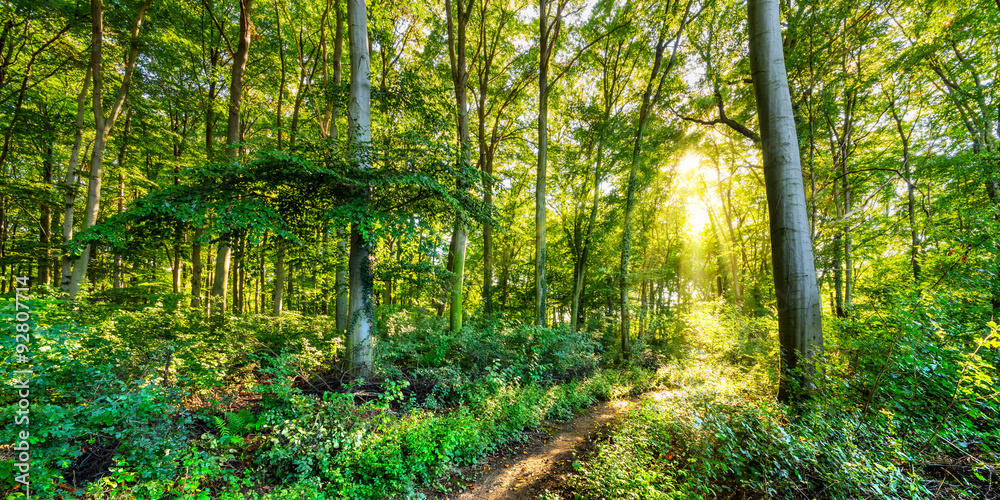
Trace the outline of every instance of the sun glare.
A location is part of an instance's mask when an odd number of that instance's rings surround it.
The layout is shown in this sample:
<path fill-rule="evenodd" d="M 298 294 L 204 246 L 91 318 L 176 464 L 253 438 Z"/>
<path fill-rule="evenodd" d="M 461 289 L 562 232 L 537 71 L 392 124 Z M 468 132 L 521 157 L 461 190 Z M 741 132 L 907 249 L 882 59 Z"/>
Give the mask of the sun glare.
<path fill-rule="evenodd" d="M 693 240 L 697 240 L 704 229 L 710 222 L 706 207 L 698 192 L 701 179 L 700 167 L 701 163 L 701 156 L 695 153 L 689 153 L 680 159 L 677 172 L 680 188 L 685 197 L 685 206 L 687 218 L 685 229 L 689 237 Z"/>

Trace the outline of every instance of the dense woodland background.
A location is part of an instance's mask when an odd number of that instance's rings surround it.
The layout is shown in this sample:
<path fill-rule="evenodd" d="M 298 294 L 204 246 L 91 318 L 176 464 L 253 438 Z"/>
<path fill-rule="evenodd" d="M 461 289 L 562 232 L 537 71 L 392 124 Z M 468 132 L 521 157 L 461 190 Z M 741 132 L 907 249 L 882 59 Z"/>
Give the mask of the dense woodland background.
<path fill-rule="evenodd" d="M 557 498 L 806 497 L 1000 498 L 997 470 L 1000 277 L 1000 1 L 779 1 L 781 32 L 823 326 L 812 334 L 806 375 L 791 372 L 786 348 L 793 345 L 776 288 L 758 102 L 750 58 L 746 3 L 727 0 L 616 1 L 351 1 L 0 0 L 0 295 L 12 318 L 15 277 L 30 276 L 38 393 L 35 487 L 45 494 L 101 498 L 246 497 L 384 498 L 446 491 L 456 485 L 436 479 L 519 437 L 519 432 L 604 399 L 666 385 L 690 391 L 686 402 L 631 416 L 620 428 L 653 444 L 602 451 Z M 20 495 L 8 460 L 0 472 L 14 499 Z M 12 421 L 16 400 L 5 391 L 3 417 Z M 370 85 L 370 110 L 357 99 L 362 86 Z M 622 472 L 626 462 L 649 474 Z"/>

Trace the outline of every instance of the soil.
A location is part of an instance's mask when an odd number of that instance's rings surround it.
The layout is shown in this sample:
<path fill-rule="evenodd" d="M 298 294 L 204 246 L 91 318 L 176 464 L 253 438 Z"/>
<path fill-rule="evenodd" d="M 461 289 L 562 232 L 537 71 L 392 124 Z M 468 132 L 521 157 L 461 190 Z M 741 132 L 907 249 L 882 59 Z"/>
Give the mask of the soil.
<path fill-rule="evenodd" d="M 544 425 L 541 429 L 526 433 L 527 442 L 513 444 L 482 460 L 474 466 L 465 468 L 455 475 L 451 485 L 456 491 L 446 494 L 425 491 L 428 497 L 444 500 L 534 500 L 547 490 L 555 493 L 564 491 L 564 481 L 574 472 L 574 461 L 595 450 L 595 437 L 604 429 L 613 425 L 613 421 L 644 396 L 638 396 L 625 400 L 620 399 L 602 403 L 565 423 Z M 665 397 L 665 391 L 647 394 L 653 397 Z M 475 477 L 475 481 L 462 483 L 459 479 L 464 477 L 468 480 Z"/>

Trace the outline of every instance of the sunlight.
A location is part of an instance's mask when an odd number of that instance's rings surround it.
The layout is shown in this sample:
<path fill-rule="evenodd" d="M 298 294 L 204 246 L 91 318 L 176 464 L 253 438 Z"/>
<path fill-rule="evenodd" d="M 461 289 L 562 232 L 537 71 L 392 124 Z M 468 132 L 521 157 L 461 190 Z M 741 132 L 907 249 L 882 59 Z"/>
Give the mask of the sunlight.
<path fill-rule="evenodd" d="M 698 240 L 701 233 L 710 222 L 707 210 L 698 194 L 700 178 L 701 155 L 695 153 L 688 153 L 679 161 L 677 172 L 680 189 L 685 195 L 685 208 L 687 216 L 685 229 L 689 237 L 693 240 Z"/>

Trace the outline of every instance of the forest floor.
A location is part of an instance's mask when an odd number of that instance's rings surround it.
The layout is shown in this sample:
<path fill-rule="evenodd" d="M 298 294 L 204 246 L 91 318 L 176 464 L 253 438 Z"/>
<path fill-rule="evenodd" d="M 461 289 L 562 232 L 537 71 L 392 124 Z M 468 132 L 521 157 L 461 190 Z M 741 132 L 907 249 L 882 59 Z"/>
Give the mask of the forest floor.
<path fill-rule="evenodd" d="M 657 390 L 626 399 L 617 399 L 601 403 L 570 420 L 560 424 L 550 422 L 533 431 L 525 431 L 525 441 L 512 443 L 486 457 L 474 466 L 464 467 L 452 475 L 451 481 L 452 493 L 446 494 L 423 491 L 428 497 L 443 500 L 537 500 L 544 492 L 561 493 L 565 490 L 565 480 L 575 471 L 574 467 L 590 453 L 596 451 L 596 443 L 603 430 L 613 426 L 616 419 L 644 398 L 664 399 L 676 396 L 678 390 Z"/>

